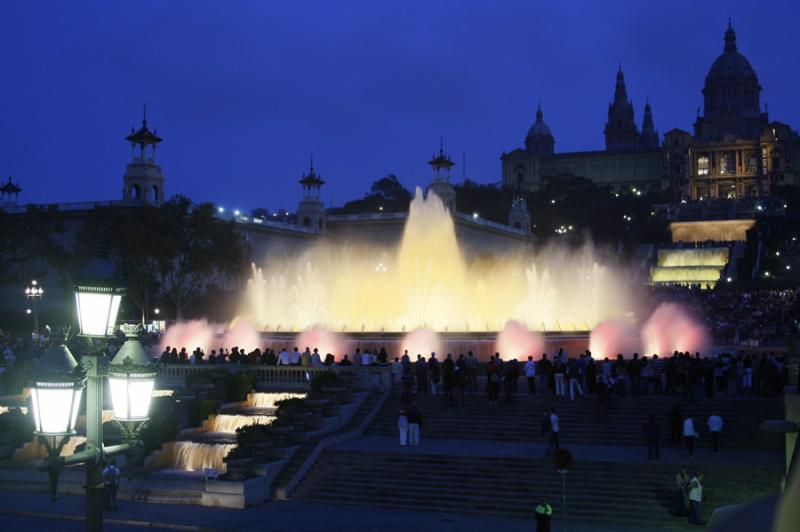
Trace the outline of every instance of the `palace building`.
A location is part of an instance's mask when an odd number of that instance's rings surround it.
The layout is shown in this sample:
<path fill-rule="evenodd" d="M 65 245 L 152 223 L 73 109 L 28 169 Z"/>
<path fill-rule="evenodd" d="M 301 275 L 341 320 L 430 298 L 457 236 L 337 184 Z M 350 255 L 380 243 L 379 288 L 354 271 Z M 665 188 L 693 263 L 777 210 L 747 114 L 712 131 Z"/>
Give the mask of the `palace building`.
<path fill-rule="evenodd" d="M 702 92 L 704 101 L 703 115 L 698 111 L 693 134 L 677 128 L 671 129 L 661 137 L 655 127 L 650 102 L 645 103 L 641 128 L 635 122 L 634 109 L 626 90 L 624 73 L 621 68 L 617 71 L 614 97 L 608 108 L 608 119 L 605 125 L 605 150 L 557 153 L 555 149 L 555 139 L 546 123 L 541 107 L 537 110 L 535 121 L 526 135 L 523 148 L 518 148 L 501 155 L 502 178 L 504 185 L 510 188 L 540 189 L 551 180 L 567 175 L 583 177 L 617 192 L 634 191 L 669 191 L 674 199 L 735 199 L 767 196 L 779 185 L 800 185 L 800 135 L 785 123 L 769 120 L 766 104 L 762 110 L 758 77 L 747 58 L 738 51 L 736 35 L 730 21 L 724 36 L 723 51 L 709 69 Z"/>

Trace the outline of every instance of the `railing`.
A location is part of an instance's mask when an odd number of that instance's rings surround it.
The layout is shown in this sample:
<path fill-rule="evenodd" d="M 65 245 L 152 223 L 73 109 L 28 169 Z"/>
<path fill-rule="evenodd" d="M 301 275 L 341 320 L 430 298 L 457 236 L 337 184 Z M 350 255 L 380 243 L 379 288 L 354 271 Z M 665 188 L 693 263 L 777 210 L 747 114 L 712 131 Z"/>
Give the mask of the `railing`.
<path fill-rule="evenodd" d="M 353 381 L 354 387 L 360 389 L 384 389 L 391 386 L 391 370 L 389 365 L 355 366 L 324 366 L 320 367 L 292 366 L 281 366 L 222 364 L 202 364 L 198 365 L 184 364 L 160 364 L 158 378 L 164 385 L 177 386 L 185 386 L 187 377 L 194 376 L 200 376 L 209 372 L 226 371 L 230 373 L 247 372 L 255 372 L 257 384 L 278 389 L 305 390 L 309 389 L 311 380 L 317 375 L 328 371 L 353 373 L 357 376 Z"/>

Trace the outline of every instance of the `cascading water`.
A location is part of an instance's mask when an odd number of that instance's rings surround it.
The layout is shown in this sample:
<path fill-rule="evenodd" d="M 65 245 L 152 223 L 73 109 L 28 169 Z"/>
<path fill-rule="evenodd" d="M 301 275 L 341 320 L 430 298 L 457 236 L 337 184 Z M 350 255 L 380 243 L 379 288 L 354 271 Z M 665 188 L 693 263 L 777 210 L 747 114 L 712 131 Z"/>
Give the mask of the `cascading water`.
<path fill-rule="evenodd" d="M 208 422 L 204 424 L 210 432 L 229 433 L 235 433 L 237 429 L 251 425 L 269 425 L 275 418 L 274 416 L 260 415 L 249 415 L 219 414 L 212 417 Z"/>
<path fill-rule="evenodd" d="M 589 244 L 577 250 L 559 245 L 547 247 L 535 255 L 526 249 L 487 255 L 468 261 L 459 245 L 452 217 L 437 196 L 430 193 L 426 199 L 419 188 L 411 204 L 401 243 L 397 248 L 336 242 L 320 242 L 293 256 L 272 256 L 264 269 L 253 266 L 241 314 L 259 329 L 272 332 L 299 332 L 320 324 L 336 332 L 407 332 L 421 327 L 441 332 L 488 332 L 501 330 L 509 319 L 517 320 L 531 330 L 566 331 L 587 330 L 603 320 L 618 317 L 630 306 L 630 289 L 624 272 L 611 270 L 598 264 L 597 254 Z"/>
<path fill-rule="evenodd" d="M 306 393 L 277 393 L 256 392 L 248 394 L 245 405 L 249 407 L 266 408 L 272 409 L 275 408 L 275 403 L 281 400 L 292 398 L 306 398 Z"/>
<path fill-rule="evenodd" d="M 207 468 L 215 469 L 219 472 L 223 473 L 228 469 L 223 461 L 224 457 L 234 448 L 236 444 L 217 444 L 199 443 L 188 441 L 175 441 L 164 444 L 161 451 L 155 456 L 150 464 L 151 469 L 171 469 L 187 471 L 202 471 Z"/>

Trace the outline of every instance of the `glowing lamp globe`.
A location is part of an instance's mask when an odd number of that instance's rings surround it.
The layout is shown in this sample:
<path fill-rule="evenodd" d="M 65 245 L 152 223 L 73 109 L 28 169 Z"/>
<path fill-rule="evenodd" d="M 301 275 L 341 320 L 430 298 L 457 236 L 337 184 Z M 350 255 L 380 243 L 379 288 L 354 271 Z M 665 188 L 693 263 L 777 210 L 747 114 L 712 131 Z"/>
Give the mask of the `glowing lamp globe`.
<path fill-rule="evenodd" d="M 36 435 L 56 437 L 75 434 L 75 427 L 85 379 L 69 349 L 64 345 L 49 347 L 40 360 L 39 375 L 31 381 L 31 396 L 35 427 Z"/>
<path fill-rule="evenodd" d="M 109 365 L 108 377 L 114 415 L 115 419 L 119 421 L 143 421 L 149 419 L 149 409 L 156 376 L 155 368 L 140 342 L 134 339 L 130 339 L 125 342 Z"/>
<path fill-rule="evenodd" d="M 94 258 L 81 272 L 79 281 L 75 285 L 75 295 L 77 312 L 81 334 L 90 337 L 105 337 L 113 334 L 124 289 L 114 282 L 116 270 L 112 262 L 107 259 Z"/>

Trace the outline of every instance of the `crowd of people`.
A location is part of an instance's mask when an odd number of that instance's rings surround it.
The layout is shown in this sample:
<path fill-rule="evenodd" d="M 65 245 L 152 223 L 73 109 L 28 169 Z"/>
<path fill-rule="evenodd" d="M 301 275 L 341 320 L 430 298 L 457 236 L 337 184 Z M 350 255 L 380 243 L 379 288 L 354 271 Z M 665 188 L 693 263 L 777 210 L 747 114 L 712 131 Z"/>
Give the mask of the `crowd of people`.
<path fill-rule="evenodd" d="M 676 286 L 651 288 L 656 301 L 678 303 L 704 322 L 717 344 L 742 345 L 767 345 L 797 334 L 800 330 L 800 296 L 796 290 L 702 290 Z"/>

